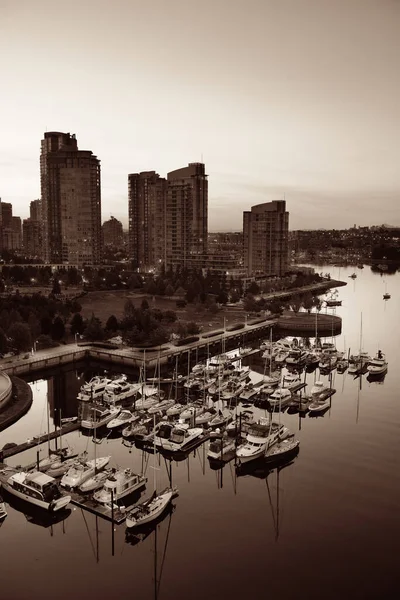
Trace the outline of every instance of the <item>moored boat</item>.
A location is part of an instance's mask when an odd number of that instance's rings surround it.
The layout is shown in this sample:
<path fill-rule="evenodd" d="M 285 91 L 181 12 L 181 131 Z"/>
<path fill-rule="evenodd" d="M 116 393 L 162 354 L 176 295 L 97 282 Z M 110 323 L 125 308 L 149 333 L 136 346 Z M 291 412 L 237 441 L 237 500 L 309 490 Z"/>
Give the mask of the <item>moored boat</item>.
<path fill-rule="evenodd" d="M 105 481 L 102 488 L 96 491 L 93 496 L 94 500 L 102 504 L 110 504 L 112 500 L 116 502 L 120 499 L 146 486 L 147 478 L 141 475 L 134 473 L 129 467 L 124 469 L 113 470 Z"/>
<path fill-rule="evenodd" d="M 100 471 L 106 467 L 111 457 L 112 456 L 106 456 L 87 461 L 86 463 L 81 462 L 77 462 L 73 465 L 71 467 L 63 477 L 61 481 L 61 486 L 67 489 L 72 490 L 78 487 L 88 479 L 94 475 L 96 471 Z"/>
<path fill-rule="evenodd" d="M 70 503 L 71 496 L 62 494 L 55 479 L 45 473 L 38 471 L 28 472 L 20 471 L 15 473 L 6 479 L 1 478 L 2 487 L 10 493 L 30 503 L 50 511 L 57 511 L 63 509 Z"/>
<path fill-rule="evenodd" d="M 94 430 L 95 428 L 99 428 L 105 425 L 117 417 L 122 408 L 111 405 L 96 404 L 89 410 L 87 416 L 81 419 L 80 425 L 84 429 Z"/>
<path fill-rule="evenodd" d="M 382 376 L 387 372 L 388 368 L 388 364 L 386 360 L 385 356 L 379 349 L 376 355 L 369 364 L 367 368 L 368 374 L 371 379 L 374 376 Z"/>

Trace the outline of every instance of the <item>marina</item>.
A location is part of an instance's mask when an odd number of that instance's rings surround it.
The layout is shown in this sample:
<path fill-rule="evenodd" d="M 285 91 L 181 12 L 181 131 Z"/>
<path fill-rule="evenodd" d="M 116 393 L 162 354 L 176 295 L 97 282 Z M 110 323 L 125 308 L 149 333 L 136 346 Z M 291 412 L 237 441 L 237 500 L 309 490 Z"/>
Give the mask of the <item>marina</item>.
<path fill-rule="evenodd" d="M 395 303 L 384 303 L 378 288 L 376 304 L 370 301 L 374 316 L 371 320 L 362 281 L 373 276 L 365 269 L 357 277 L 354 290 L 348 286 L 341 289 L 342 306 L 323 309 L 343 316 L 343 336 L 322 338 L 321 343 L 353 357 L 360 353 L 360 317 L 363 313 L 363 349 L 371 358 L 365 374 L 339 373 L 337 368 L 320 371 L 320 366 L 272 364 L 271 373 L 282 373 L 274 387 L 268 384 L 270 366 L 258 346 L 269 337 L 269 331 L 246 356 L 228 356 L 226 360 L 210 353 L 216 372 L 204 375 L 205 360 L 180 367 L 180 378 L 166 374 L 167 381 L 158 381 L 152 369 L 146 384 L 164 392 L 164 400 L 158 399 L 160 414 L 147 408 L 134 409 L 134 398 L 126 398 L 118 408 L 142 412 L 149 425 L 144 439 L 124 438 L 121 429 L 109 430 L 104 422 L 99 428 L 82 428 L 79 420 L 63 424 L 61 441 L 57 424 L 61 418 L 75 419 L 79 412 L 77 397 L 83 384 L 95 376 L 112 380 L 119 377 L 124 371 L 107 369 L 98 363 L 83 371 L 72 369 L 58 376 L 56 388 L 53 382 L 57 376 L 30 382 L 34 400 L 30 412 L 1 433 L 1 445 L 16 444 L 4 450 L 2 468 L 8 467 L 18 472 L 33 469 L 56 445 L 71 448 L 79 457 L 86 451 L 89 459 L 111 456 L 107 470 L 129 470 L 146 478 L 146 487 L 107 506 L 94 500 L 92 491 L 64 490 L 71 498 L 69 506 L 53 515 L 11 497 L 7 490 L 1 491 L 6 515 L 1 518 L 0 547 L 11 546 L 11 555 L 16 558 L 11 539 L 20 539 L 18 559 L 24 559 L 34 589 L 29 598 L 40 598 L 40 588 L 33 561 L 21 540 L 29 534 L 40 541 L 40 559 L 52 562 L 52 554 L 68 557 L 77 577 L 89 576 L 88 585 L 99 593 L 113 594 L 103 568 L 110 568 L 121 581 L 112 585 L 124 595 L 124 574 L 129 568 L 137 583 L 136 593 L 142 598 L 151 597 L 151 564 L 154 541 L 162 545 L 168 539 L 166 555 L 161 598 L 177 597 L 172 582 L 185 563 L 182 551 L 189 530 L 191 539 L 190 582 L 186 581 L 185 595 L 196 599 L 202 597 L 201 582 L 207 567 L 209 583 L 218 594 L 237 598 L 261 588 L 265 547 L 272 567 L 283 578 L 290 557 L 293 573 L 305 592 L 310 589 L 297 556 L 306 542 L 310 553 L 340 552 L 339 565 L 345 572 L 352 551 L 364 538 L 362 524 L 368 514 L 369 536 L 374 545 L 362 559 L 390 580 L 387 570 L 397 544 L 379 554 L 373 549 L 386 539 L 380 528 L 394 524 L 395 490 L 400 489 L 395 464 L 398 416 L 395 392 L 397 384 L 394 341 L 384 333 L 389 318 L 393 318 Z M 218 547 L 227 552 L 237 546 L 237 539 L 256 567 L 250 579 L 243 570 L 234 587 L 228 572 L 215 567 L 209 548 Z M 184 410 L 188 416 L 186 427 L 202 428 L 202 436 L 183 450 L 156 446 L 152 432 L 155 422 L 169 424 L 164 433 L 168 441 Z M 239 448 L 246 442 L 249 423 L 259 423 L 264 427 L 266 451 L 241 465 Z M 270 407 L 269 398 L 286 379 L 290 405 Z M 183 387 L 188 373 L 200 382 L 215 379 L 214 395 L 207 390 Z M 361 571 L 353 566 L 352 579 L 362 592 L 352 588 L 354 598 L 365 600 Z M 372 575 L 368 583 L 375 594 L 382 580 Z M 277 436 L 269 446 L 269 423 L 275 422 Z M 339 582 L 334 581 L 326 598 L 337 598 Z M 331 579 L 328 568 L 317 574 L 321 584 Z M 26 597 L 24 582 L 17 581 L 17 597 Z M 301 337 L 288 333 L 287 343 L 303 344 Z M 310 407 L 318 400 L 322 409 L 315 418 Z M 73 593 L 72 583 L 66 580 L 64 595 Z M 393 298 L 397 292 L 396 275 L 390 286 Z M 294 598 L 296 585 L 281 597 Z M 148 517 L 155 521 L 138 526 L 137 521 Z M 134 384 L 139 378 L 129 373 L 126 380 Z M 225 422 L 219 411 L 226 411 L 232 420 Z M 126 528 L 126 514 L 130 514 L 132 527 Z M 379 512 L 384 496 L 387 513 Z M 271 593 L 278 593 L 278 586 L 271 582 Z M 193 422 L 204 414 L 202 425 Z M 347 525 L 345 530 L 337 528 L 338 522 Z M 213 419 L 221 426 L 209 428 Z M 365 497 L 369 502 L 360 504 L 359 497 Z M 311 337 L 309 353 L 315 352 Z M 176 490 L 175 497 L 170 496 L 170 489 Z M 50 394 L 57 388 L 57 399 Z M 227 380 L 232 386 L 222 389 Z M 282 547 L 285 558 L 277 552 Z M 257 436 L 248 439 L 257 443 Z"/>

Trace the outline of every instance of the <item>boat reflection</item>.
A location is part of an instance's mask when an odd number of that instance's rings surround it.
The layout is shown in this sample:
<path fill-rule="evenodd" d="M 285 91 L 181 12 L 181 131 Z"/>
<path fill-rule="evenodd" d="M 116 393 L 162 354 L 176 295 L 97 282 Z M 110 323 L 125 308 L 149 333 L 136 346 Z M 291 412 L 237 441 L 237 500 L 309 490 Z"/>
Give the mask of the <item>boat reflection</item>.
<path fill-rule="evenodd" d="M 237 477 L 250 476 L 260 479 L 267 479 L 272 472 L 276 470 L 280 471 L 290 466 L 294 463 L 299 452 L 299 446 L 294 451 L 291 456 L 285 458 L 275 462 L 268 462 L 263 459 L 236 466 L 236 473 Z"/>

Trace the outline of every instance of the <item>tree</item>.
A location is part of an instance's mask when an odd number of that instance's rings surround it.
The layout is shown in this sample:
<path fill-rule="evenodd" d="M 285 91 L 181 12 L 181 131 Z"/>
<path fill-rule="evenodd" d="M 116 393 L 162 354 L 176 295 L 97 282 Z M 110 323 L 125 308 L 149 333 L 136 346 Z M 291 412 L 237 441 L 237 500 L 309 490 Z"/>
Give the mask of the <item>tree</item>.
<path fill-rule="evenodd" d="M 248 292 L 254 295 L 254 294 L 258 294 L 260 292 L 260 288 L 256 282 L 254 280 L 247 289 L 247 293 Z"/>
<path fill-rule="evenodd" d="M 52 320 L 48 314 L 44 314 L 40 320 L 41 333 L 45 335 L 49 335 L 51 331 L 52 324 Z"/>
<path fill-rule="evenodd" d="M 149 304 L 146 298 L 144 298 L 141 303 L 141 308 L 144 312 L 144 310 L 148 310 L 149 308 Z"/>
<path fill-rule="evenodd" d="M 0 354 L 4 354 L 7 353 L 8 349 L 8 343 L 7 338 L 3 330 L 3 329 L 0 328 Z"/>
<path fill-rule="evenodd" d="M 41 332 L 41 328 L 40 323 L 36 315 L 32 312 L 31 312 L 28 318 L 27 322 L 29 326 L 31 333 L 33 341 L 34 340 L 39 336 Z"/>
<path fill-rule="evenodd" d="M 106 325 L 106 330 L 111 332 L 115 332 L 118 330 L 119 324 L 117 319 L 115 315 L 111 315 L 108 319 Z"/>
<path fill-rule="evenodd" d="M 200 333 L 200 328 L 198 324 L 196 322 L 192 321 L 186 324 L 186 328 L 187 334 L 191 335 L 195 335 L 199 333 Z"/>
<path fill-rule="evenodd" d="M 60 284 L 58 278 L 58 276 L 55 276 L 54 279 L 52 290 L 51 294 L 56 295 L 61 294 L 61 289 Z"/>
<path fill-rule="evenodd" d="M 175 312 L 171 310 L 168 310 L 163 313 L 163 320 L 168 323 L 172 323 L 176 321 L 177 320 L 177 316 Z"/>
<path fill-rule="evenodd" d="M 101 321 L 92 314 L 92 316 L 88 322 L 86 327 L 84 331 L 84 335 L 87 340 L 92 341 L 99 341 L 104 339 L 104 332 L 101 326 Z"/>
<path fill-rule="evenodd" d="M 8 331 L 8 336 L 11 340 L 12 347 L 19 351 L 26 351 L 32 349 L 32 341 L 31 332 L 29 327 L 26 323 L 22 323 L 16 322 L 11 325 Z"/>
<path fill-rule="evenodd" d="M 65 333 L 65 326 L 63 321 L 58 315 L 54 320 L 54 321 L 51 328 L 51 335 L 52 339 L 58 341 L 62 339 L 64 337 Z"/>
<path fill-rule="evenodd" d="M 237 303 L 240 299 L 240 297 L 237 291 L 235 290 L 234 289 L 231 293 L 230 297 L 230 301 L 233 303 Z"/>
<path fill-rule="evenodd" d="M 71 334 L 75 335 L 76 334 L 82 334 L 85 328 L 85 325 L 81 314 L 77 312 L 73 316 L 70 323 L 70 330 Z"/>
<path fill-rule="evenodd" d="M 221 304 L 225 304 L 227 303 L 229 299 L 228 295 L 225 291 L 221 291 L 217 298 L 217 302 Z"/>
<path fill-rule="evenodd" d="M 165 290 L 165 296 L 173 296 L 174 294 L 174 289 L 172 285 L 170 284 L 168 284 Z"/>

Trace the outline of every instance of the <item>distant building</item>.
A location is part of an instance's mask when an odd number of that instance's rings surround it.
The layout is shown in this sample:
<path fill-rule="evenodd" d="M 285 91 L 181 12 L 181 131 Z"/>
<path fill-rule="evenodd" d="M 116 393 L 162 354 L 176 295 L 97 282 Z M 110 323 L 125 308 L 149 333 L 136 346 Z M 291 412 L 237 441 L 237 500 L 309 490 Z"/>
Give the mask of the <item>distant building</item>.
<path fill-rule="evenodd" d="M 128 174 L 129 231 L 129 252 L 136 268 L 143 272 L 159 268 L 164 258 L 165 232 L 165 209 L 167 185 L 166 179 L 161 177 L 154 171 Z"/>
<path fill-rule="evenodd" d="M 34 220 L 35 221 L 41 221 L 42 217 L 42 204 L 41 200 L 37 199 L 39 200 L 34 200 L 30 202 L 30 219 Z"/>
<path fill-rule="evenodd" d="M 207 266 L 208 216 L 208 182 L 204 163 L 189 163 L 188 166 L 168 173 L 167 178 L 168 185 L 165 216 L 166 225 L 163 261 L 166 267 L 175 270 L 179 268 L 199 268 Z"/>
<path fill-rule="evenodd" d="M 40 162 L 41 176 L 42 212 L 44 257 L 46 261 L 59 264 L 74 264 L 79 266 L 100 264 L 102 243 L 101 220 L 100 162 L 91 151 L 79 151 L 75 134 L 56 132 L 46 132 L 42 141 Z"/>
<path fill-rule="evenodd" d="M 0 203 L 1 217 L 1 241 L 2 249 L 13 251 L 14 250 L 19 250 L 22 245 L 22 238 L 21 221 L 20 217 L 14 216 L 12 214 L 12 204 L 2 202 Z"/>
<path fill-rule="evenodd" d="M 123 227 L 121 222 L 114 217 L 112 215 L 109 220 L 104 222 L 102 226 L 103 237 L 103 241 L 104 245 L 109 246 L 116 248 L 119 248 L 123 246 Z"/>
<path fill-rule="evenodd" d="M 33 258 L 41 258 L 43 254 L 42 229 L 42 223 L 38 220 L 34 220 L 30 218 L 23 220 L 22 228 L 23 234 L 23 245 L 24 251 L 26 256 Z"/>
<path fill-rule="evenodd" d="M 289 214 L 286 210 L 286 202 L 280 200 L 254 206 L 248 211 L 243 212 L 243 232 L 244 266 L 249 276 L 262 274 L 278 276 L 283 276 L 288 270 L 288 236 Z"/>

